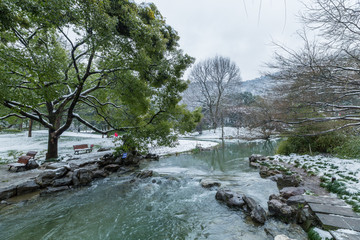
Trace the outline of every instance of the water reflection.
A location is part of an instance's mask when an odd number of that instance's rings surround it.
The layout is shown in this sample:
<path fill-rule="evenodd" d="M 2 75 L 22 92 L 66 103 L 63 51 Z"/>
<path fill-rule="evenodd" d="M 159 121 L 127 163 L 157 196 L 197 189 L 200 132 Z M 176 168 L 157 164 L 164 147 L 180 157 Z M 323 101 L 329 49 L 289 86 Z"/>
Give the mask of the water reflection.
<path fill-rule="evenodd" d="M 201 152 L 194 155 L 193 157 L 198 159 L 204 162 L 208 163 L 209 167 L 211 171 L 220 171 L 226 173 L 236 171 L 249 171 L 253 170 L 248 166 L 248 157 L 253 154 L 269 155 L 273 155 L 275 152 L 277 141 L 262 141 L 244 142 L 238 141 L 234 143 L 227 143 L 223 141 L 222 142 L 219 147 L 214 149 L 209 152 Z"/>

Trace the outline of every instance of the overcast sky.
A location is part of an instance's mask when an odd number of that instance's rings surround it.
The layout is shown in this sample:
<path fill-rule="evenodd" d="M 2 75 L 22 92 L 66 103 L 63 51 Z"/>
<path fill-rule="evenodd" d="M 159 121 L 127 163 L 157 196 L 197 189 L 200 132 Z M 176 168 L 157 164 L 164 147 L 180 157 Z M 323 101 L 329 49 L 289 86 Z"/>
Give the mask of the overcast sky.
<path fill-rule="evenodd" d="M 213 56 L 218 55 L 229 57 L 240 67 L 243 80 L 248 80 L 253 79 L 261 75 L 260 71 L 265 71 L 264 63 L 270 61 L 275 50 L 272 41 L 279 42 L 293 48 L 301 46 L 301 42 L 295 33 L 302 27 L 297 16 L 304 7 L 299 0 L 184 0 L 148 0 L 146 1 L 136 0 L 137 3 L 144 2 L 154 2 L 168 23 L 178 31 L 180 38 L 180 47 L 187 53 L 196 58 L 197 62 Z"/>

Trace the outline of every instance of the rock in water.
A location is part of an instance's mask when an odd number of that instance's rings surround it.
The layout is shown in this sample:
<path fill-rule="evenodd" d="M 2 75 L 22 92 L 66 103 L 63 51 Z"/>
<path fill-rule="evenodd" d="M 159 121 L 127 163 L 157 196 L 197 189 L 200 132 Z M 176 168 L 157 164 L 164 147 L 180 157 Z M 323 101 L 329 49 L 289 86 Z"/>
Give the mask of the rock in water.
<path fill-rule="evenodd" d="M 222 185 L 220 184 L 222 183 L 211 180 L 206 179 L 203 179 L 200 181 L 200 185 L 204 188 L 220 187 Z"/>
<path fill-rule="evenodd" d="M 143 171 L 137 174 L 136 177 L 138 178 L 145 179 L 143 178 L 148 178 L 153 176 L 153 171 L 151 170 L 146 170 L 144 171 Z"/>
<path fill-rule="evenodd" d="M 238 195 L 236 195 L 226 201 L 226 205 L 231 208 L 240 208 L 244 206 L 245 205 L 245 201 L 244 203 L 242 196 Z"/>
<path fill-rule="evenodd" d="M 251 210 L 255 209 L 255 208 L 258 204 L 253 198 L 249 197 L 248 198 L 245 194 L 243 197 L 243 199 L 249 208 Z"/>
<path fill-rule="evenodd" d="M 250 216 L 251 217 L 253 221 L 263 224 L 265 223 L 266 219 L 266 212 L 260 205 L 256 205 L 258 206 L 254 206 L 256 207 L 251 211 Z"/>

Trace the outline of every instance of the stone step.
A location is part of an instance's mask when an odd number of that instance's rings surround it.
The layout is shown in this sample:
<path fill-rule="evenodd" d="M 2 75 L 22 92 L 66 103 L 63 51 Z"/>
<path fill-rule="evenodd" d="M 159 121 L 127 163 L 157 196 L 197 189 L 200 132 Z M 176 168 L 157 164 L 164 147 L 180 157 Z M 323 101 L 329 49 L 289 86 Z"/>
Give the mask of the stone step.
<path fill-rule="evenodd" d="M 360 232 L 350 231 L 343 231 L 341 228 L 340 230 L 334 231 L 330 231 L 331 234 L 335 240 L 360 240 Z"/>
<path fill-rule="evenodd" d="M 306 202 L 310 203 L 314 203 L 330 205 L 341 206 L 348 206 L 344 201 L 336 198 L 325 197 L 313 196 L 308 195 L 304 195 L 304 198 Z"/>
<path fill-rule="evenodd" d="M 332 214 L 343 216 L 351 217 L 356 218 L 360 218 L 360 216 L 353 211 L 352 208 L 348 207 L 327 205 L 315 203 L 308 203 L 308 204 L 313 212 L 317 213 Z"/>
<path fill-rule="evenodd" d="M 329 230 L 334 229 L 340 229 L 338 228 L 348 229 L 356 231 L 360 231 L 360 218 L 344 217 L 345 216 L 332 215 L 320 213 L 315 213 L 315 214 L 321 223 L 322 227 Z"/>

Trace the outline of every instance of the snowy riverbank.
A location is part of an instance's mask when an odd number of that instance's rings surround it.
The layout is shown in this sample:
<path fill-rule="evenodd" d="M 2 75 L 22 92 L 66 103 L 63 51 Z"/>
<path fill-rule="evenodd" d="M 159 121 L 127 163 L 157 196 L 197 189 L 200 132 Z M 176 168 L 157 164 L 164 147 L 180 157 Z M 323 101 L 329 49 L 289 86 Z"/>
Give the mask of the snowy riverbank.
<path fill-rule="evenodd" d="M 7 163 L 16 161 L 18 157 L 29 151 L 37 151 L 38 153 L 36 159 L 43 161 L 47 150 L 47 131 L 43 130 L 38 131 L 33 131 L 33 137 L 29 138 L 26 132 L 14 134 L 0 134 L 0 163 Z M 59 156 L 65 160 L 74 157 L 73 145 L 82 144 L 93 144 L 95 145 L 93 153 L 77 156 L 75 157 L 93 157 L 93 154 L 100 148 L 108 148 L 112 149 L 115 147 L 114 138 L 103 138 L 102 135 L 91 133 L 65 132 L 59 140 Z M 187 139 L 183 139 L 178 141 L 173 147 L 164 147 L 150 148 L 150 152 L 160 155 L 164 155 L 173 154 L 190 151 L 200 145 L 203 148 L 210 148 L 219 144 L 217 142 L 207 141 L 199 141 Z"/>

